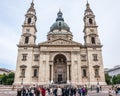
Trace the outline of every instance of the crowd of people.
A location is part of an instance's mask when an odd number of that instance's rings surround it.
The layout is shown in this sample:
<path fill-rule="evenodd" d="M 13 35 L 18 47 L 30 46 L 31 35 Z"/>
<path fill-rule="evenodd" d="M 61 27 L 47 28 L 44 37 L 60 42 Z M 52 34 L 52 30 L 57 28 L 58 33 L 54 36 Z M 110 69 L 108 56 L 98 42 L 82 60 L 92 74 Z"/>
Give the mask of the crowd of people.
<path fill-rule="evenodd" d="M 23 86 L 22 88 L 18 88 L 17 91 L 17 96 L 88 96 L 88 89 L 86 85 L 81 85 L 83 86 L 75 86 L 77 87 L 71 86 L 55 86 L 43 87 L 43 86 L 29 87 Z M 111 86 L 113 87 L 109 87 L 108 92 L 108 96 L 114 96 L 114 95 L 118 96 L 119 93 L 120 95 L 120 87 L 118 86 Z M 98 84 L 95 88 L 95 86 L 91 86 L 91 92 L 96 90 L 96 93 L 100 93 L 98 92 L 102 91 L 102 87 L 99 85 Z"/>
<path fill-rule="evenodd" d="M 113 96 L 115 94 L 117 96 L 120 92 L 120 87 L 118 86 L 114 86 L 110 87 L 108 92 L 109 96 Z"/>
<path fill-rule="evenodd" d="M 33 87 L 30 88 L 24 87 L 17 89 L 17 96 L 87 96 L 87 94 L 88 90 L 86 85 L 82 86 L 74 87 L 69 86 L 69 87 L 56 86 L 54 87 L 45 87 L 41 86 Z"/>

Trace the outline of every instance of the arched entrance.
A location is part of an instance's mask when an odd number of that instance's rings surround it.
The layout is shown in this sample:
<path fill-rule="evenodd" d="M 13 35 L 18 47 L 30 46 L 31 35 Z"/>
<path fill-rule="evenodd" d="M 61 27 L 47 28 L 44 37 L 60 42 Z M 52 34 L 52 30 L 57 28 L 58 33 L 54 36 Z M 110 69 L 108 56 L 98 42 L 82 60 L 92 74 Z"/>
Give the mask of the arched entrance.
<path fill-rule="evenodd" d="M 67 61 L 65 56 L 61 54 L 59 54 L 55 56 L 54 59 L 54 65 L 53 78 L 54 83 L 58 83 L 58 84 L 62 83 L 66 83 L 67 81 Z"/>

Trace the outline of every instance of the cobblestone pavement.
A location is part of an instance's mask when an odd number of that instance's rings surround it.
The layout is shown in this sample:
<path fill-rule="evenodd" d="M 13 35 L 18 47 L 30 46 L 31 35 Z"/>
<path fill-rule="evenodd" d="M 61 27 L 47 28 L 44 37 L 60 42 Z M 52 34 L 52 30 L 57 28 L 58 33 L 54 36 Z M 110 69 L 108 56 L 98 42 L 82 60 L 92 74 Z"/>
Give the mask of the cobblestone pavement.
<path fill-rule="evenodd" d="M 10 90 L 6 89 L 7 90 L 3 89 L 1 90 L 0 88 L 0 96 L 16 96 L 17 92 L 15 91 L 13 91 L 9 89 Z M 108 96 L 108 92 L 106 91 L 104 91 L 97 93 L 94 91 L 91 92 L 90 90 L 88 93 L 88 96 Z M 114 96 L 116 96 L 115 93 Z M 119 96 L 120 96 L 120 95 L 116 95 Z"/>
<path fill-rule="evenodd" d="M 88 96 L 108 96 L 108 91 L 104 91 L 97 93 L 95 91 L 93 92 L 88 92 Z M 115 94 L 112 96 L 120 96 L 120 95 L 115 95 Z"/>
<path fill-rule="evenodd" d="M 5 90 L 1 89 L 3 90 L 0 89 L 0 96 L 16 96 L 17 92 L 15 91 L 10 90 L 6 89 L 7 90 L 3 89 Z"/>

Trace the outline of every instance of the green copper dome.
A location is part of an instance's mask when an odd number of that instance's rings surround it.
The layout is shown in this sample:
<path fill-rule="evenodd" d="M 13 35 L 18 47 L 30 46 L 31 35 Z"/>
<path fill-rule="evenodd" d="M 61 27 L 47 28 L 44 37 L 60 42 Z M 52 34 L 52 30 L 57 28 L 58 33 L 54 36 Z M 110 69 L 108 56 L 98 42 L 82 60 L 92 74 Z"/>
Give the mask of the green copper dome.
<path fill-rule="evenodd" d="M 69 31 L 70 28 L 69 27 L 64 21 L 63 17 L 61 16 L 63 15 L 61 11 L 59 11 L 57 15 L 58 16 L 55 23 L 50 27 L 50 31 L 56 30 L 56 29 L 60 30 L 65 29 L 63 30 Z"/>
<path fill-rule="evenodd" d="M 69 31 L 69 28 L 67 24 L 63 21 L 59 21 L 55 22 L 51 27 L 50 30 L 52 31 L 58 29 L 59 30 L 63 29 Z"/>

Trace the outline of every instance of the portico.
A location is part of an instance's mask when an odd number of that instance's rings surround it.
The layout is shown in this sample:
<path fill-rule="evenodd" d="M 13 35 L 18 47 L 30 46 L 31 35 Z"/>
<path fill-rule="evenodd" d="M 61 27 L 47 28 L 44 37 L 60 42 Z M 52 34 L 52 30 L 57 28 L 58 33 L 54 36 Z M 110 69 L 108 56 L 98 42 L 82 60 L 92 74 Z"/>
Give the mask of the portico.
<path fill-rule="evenodd" d="M 70 79 L 70 74 L 71 76 L 70 72 L 71 68 L 70 70 L 70 62 L 66 60 L 68 59 L 64 56 L 66 55 L 60 54 L 56 54 L 58 55 L 55 55 L 53 60 L 50 64 L 50 81 L 56 84 L 67 83 L 69 83 Z"/>

